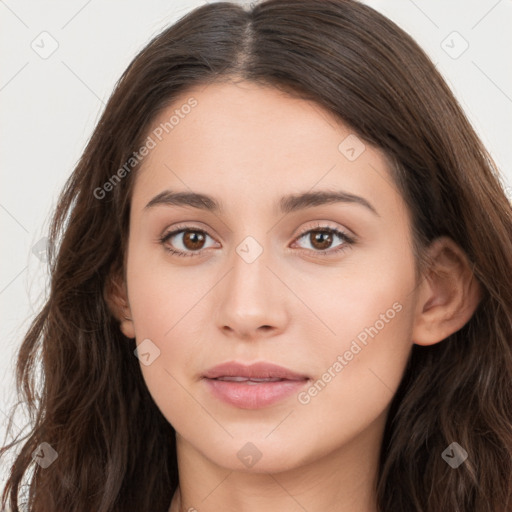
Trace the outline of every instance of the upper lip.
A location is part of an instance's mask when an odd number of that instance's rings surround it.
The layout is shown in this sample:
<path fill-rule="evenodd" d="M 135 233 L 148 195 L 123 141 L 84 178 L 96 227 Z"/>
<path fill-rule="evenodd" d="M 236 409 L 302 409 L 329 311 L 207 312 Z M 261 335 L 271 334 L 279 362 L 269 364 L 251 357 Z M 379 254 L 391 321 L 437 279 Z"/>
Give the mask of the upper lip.
<path fill-rule="evenodd" d="M 308 376 L 290 370 L 284 367 L 267 362 L 258 362 L 246 365 L 235 361 L 229 361 L 213 367 L 206 371 L 202 377 L 212 379 L 223 377 L 228 377 L 265 378 L 276 378 L 290 380 L 307 380 Z"/>

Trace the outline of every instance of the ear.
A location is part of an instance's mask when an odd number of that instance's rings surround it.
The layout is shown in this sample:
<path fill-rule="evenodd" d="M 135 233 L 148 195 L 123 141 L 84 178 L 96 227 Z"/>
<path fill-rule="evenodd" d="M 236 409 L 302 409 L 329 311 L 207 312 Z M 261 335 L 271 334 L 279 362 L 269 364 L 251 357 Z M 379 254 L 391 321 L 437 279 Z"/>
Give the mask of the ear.
<path fill-rule="evenodd" d="M 420 286 L 412 336 L 412 340 L 415 344 L 427 346 L 442 341 L 452 334 L 460 329 L 468 322 L 478 306 L 482 296 L 482 290 L 473 272 L 472 266 L 464 252 L 453 240 L 444 236 L 435 240 L 428 249 L 428 259 L 430 263 Z"/>
<path fill-rule="evenodd" d="M 120 323 L 120 329 L 125 336 L 129 338 L 135 338 L 135 331 L 128 300 L 127 288 L 125 280 L 120 271 L 113 271 L 107 280 L 104 290 L 104 298 L 112 314 Z"/>

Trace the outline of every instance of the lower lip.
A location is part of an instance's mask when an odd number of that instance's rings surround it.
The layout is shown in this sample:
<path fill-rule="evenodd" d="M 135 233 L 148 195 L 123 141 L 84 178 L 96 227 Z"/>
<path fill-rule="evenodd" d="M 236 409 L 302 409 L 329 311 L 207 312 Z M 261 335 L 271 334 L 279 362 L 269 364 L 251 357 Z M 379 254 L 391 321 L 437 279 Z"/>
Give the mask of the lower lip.
<path fill-rule="evenodd" d="M 204 380 L 214 396 L 230 404 L 243 409 L 256 409 L 271 405 L 285 399 L 293 394 L 297 394 L 307 383 L 309 379 L 299 380 L 284 380 L 272 382 L 260 382 L 252 384 L 248 384 L 244 382 L 225 381 L 205 378 Z"/>

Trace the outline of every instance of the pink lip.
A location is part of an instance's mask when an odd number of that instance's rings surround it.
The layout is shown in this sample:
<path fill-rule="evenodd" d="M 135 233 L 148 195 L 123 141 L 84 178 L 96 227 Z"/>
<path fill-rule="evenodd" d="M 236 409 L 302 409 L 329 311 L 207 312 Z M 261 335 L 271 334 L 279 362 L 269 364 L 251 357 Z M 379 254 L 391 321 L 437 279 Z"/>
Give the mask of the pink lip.
<path fill-rule="evenodd" d="M 233 361 L 221 364 L 210 369 L 203 376 L 204 381 L 214 396 L 237 407 L 245 409 L 255 409 L 267 406 L 282 400 L 292 394 L 296 394 L 308 382 L 309 377 L 270 363 L 261 362 L 250 365 L 244 365 Z M 273 379 L 274 381 L 257 382 L 248 380 L 239 382 L 218 379 L 225 377 L 229 378 L 262 379 Z"/>

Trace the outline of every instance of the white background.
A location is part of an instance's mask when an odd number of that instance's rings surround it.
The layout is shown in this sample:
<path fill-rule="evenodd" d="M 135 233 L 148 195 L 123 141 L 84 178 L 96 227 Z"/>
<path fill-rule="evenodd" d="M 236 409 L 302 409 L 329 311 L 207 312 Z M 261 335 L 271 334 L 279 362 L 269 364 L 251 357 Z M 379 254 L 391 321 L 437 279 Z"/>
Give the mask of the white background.
<path fill-rule="evenodd" d="M 7 413 L 14 401 L 14 375 L 15 353 L 30 322 L 41 303 L 47 278 L 45 265 L 31 250 L 45 234 L 51 209 L 55 206 L 57 195 L 76 163 L 118 78 L 136 54 L 156 34 L 191 9 L 206 2 L 196 0 L 164 2 L 160 0 L 136 1 L 63 0 L 51 2 L 0 0 L 0 31 L 2 72 L 0 76 L 0 105 L 2 122 L 0 126 L 0 230 L 2 253 L 0 274 L 0 446 L 4 440 Z M 367 0 L 368 4 L 385 14 L 412 35 L 431 57 L 454 91 L 474 126 L 502 171 L 504 184 L 512 191 L 512 70 L 510 59 L 512 44 L 512 0 Z M 40 44 L 43 37 L 48 50 L 52 37 L 58 44 L 56 51 L 44 60 L 30 46 Z M 457 58 L 453 58 L 467 43 L 469 48 Z M 23 426 L 23 418 L 18 416 L 15 429 Z M 5 480 L 5 472 L 0 469 L 0 485 Z M 51 36 L 39 36 L 46 30 Z"/>

